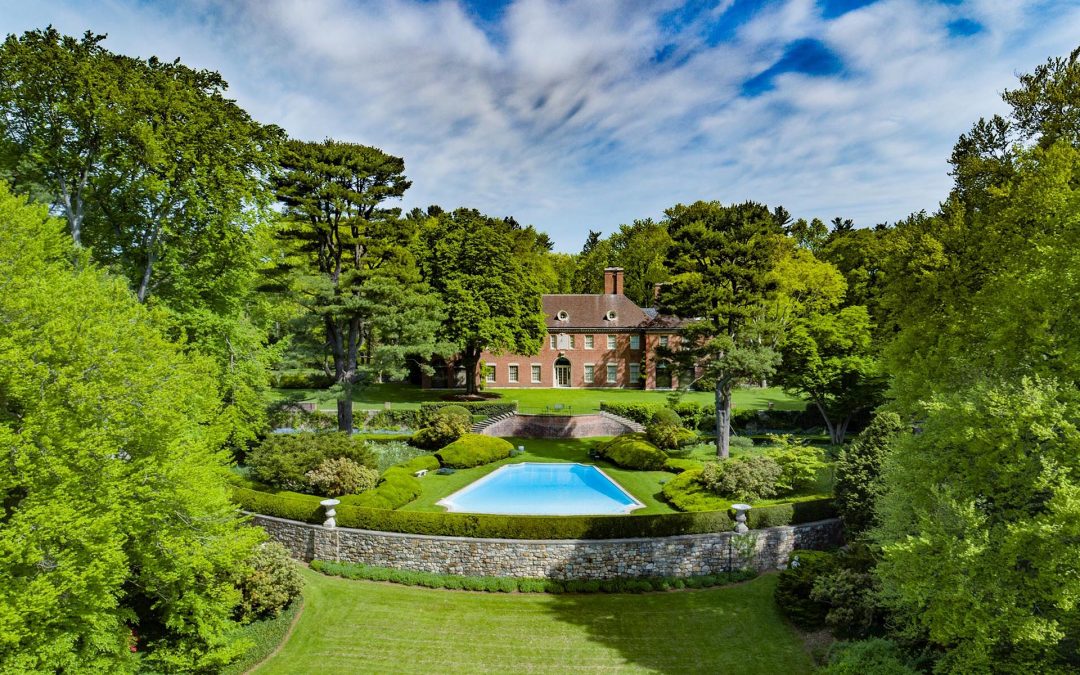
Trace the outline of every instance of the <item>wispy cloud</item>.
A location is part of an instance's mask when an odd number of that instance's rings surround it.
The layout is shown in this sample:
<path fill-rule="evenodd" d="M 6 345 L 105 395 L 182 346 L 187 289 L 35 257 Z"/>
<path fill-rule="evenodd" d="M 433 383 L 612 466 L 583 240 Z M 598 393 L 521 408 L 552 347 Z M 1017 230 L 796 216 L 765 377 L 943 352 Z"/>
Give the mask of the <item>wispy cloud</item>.
<path fill-rule="evenodd" d="M 259 119 L 284 126 L 295 138 L 332 137 L 372 144 L 404 157 L 413 185 L 402 206 L 465 205 L 515 217 L 549 231 L 564 250 L 575 250 L 589 228 L 609 231 L 637 217 L 656 216 L 673 203 L 698 199 L 755 200 L 784 205 L 797 215 L 853 217 L 861 225 L 900 218 L 915 210 L 935 207 L 949 187 L 946 160 L 953 141 L 977 118 L 1003 110 L 999 92 L 1015 83 L 1015 75 L 1074 48 L 1080 31 L 1080 9 L 1074 3 L 996 0 L 957 3 L 905 0 L 632 2 L 521 0 L 508 4 L 450 1 L 247 0 L 159 4 L 129 0 L 35 3 L 0 1 L 0 30 L 17 32 L 51 23 L 67 33 L 109 32 L 108 47 L 120 52 L 174 58 L 223 72 L 235 97 Z"/>

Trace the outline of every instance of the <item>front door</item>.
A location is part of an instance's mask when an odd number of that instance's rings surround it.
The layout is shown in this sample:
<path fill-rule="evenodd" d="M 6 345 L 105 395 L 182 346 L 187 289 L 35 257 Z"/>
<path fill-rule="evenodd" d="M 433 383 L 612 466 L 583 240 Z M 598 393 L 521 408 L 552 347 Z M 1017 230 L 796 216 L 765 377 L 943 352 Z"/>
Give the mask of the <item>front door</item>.
<path fill-rule="evenodd" d="M 570 387 L 570 373 L 571 365 L 555 365 L 555 383 L 557 387 Z"/>

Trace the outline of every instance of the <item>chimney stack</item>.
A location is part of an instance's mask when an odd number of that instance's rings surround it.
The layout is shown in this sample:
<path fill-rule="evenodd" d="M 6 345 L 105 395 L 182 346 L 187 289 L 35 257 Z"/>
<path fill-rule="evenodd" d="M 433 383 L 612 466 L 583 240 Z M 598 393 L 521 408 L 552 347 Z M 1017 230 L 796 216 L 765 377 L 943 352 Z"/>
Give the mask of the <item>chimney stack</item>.
<path fill-rule="evenodd" d="M 611 294 L 620 295 L 624 293 L 623 275 L 624 271 L 622 267 L 607 267 L 604 271 L 604 290 L 605 294 Z"/>

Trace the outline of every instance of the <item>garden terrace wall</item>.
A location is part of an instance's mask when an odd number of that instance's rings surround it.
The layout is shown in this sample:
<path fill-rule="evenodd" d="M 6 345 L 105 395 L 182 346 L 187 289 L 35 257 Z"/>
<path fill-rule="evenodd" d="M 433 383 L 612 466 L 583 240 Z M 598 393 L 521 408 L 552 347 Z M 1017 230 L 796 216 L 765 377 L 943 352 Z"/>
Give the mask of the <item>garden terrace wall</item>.
<path fill-rule="evenodd" d="M 751 548 L 739 546 L 738 535 L 728 532 L 663 537 L 595 540 L 539 540 L 470 538 L 407 534 L 347 528 L 328 528 L 318 525 L 254 514 L 252 523 L 262 527 L 298 559 L 358 563 L 421 572 L 458 575 L 542 578 L 561 580 L 657 577 L 682 577 L 715 574 L 745 567 L 766 571 L 785 567 L 794 549 L 826 549 L 841 544 L 842 529 L 837 519 L 750 531 Z"/>
<path fill-rule="evenodd" d="M 537 438 L 581 438 L 618 435 L 642 430 L 640 425 L 609 413 L 581 415 L 510 415 L 484 426 L 480 433 L 490 436 Z"/>

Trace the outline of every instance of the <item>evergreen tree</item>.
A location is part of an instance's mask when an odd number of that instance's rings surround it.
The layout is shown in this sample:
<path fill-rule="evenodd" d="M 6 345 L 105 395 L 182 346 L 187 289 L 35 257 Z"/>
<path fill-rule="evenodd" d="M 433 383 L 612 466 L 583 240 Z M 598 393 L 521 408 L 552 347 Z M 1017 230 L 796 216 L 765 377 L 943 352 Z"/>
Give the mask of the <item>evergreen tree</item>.
<path fill-rule="evenodd" d="M 688 206 L 678 205 L 666 211 L 666 226 L 673 242 L 666 260 L 673 277 L 660 296 L 661 306 L 672 314 L 693 319 L 683 330 L 678 348 L 670 356 L 714 383 L 716 410 L 717 455 L 725 460 L 729 455 L 729 448 L 732 387 L 739 381 L 759 380 L 772 372 L 780 358 L 774 350 L 753 339 L 750 323 L 776 288 L 776 279 L 770 274 L 783 253 L 783 231 L 766 206 L 750 202 L 729 206 L 714 202 L 699 202 Z"/>

